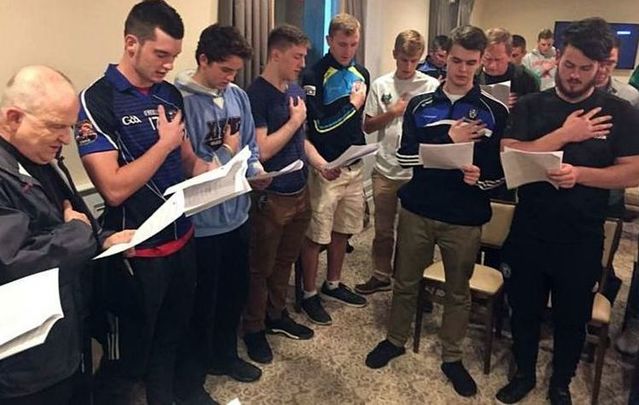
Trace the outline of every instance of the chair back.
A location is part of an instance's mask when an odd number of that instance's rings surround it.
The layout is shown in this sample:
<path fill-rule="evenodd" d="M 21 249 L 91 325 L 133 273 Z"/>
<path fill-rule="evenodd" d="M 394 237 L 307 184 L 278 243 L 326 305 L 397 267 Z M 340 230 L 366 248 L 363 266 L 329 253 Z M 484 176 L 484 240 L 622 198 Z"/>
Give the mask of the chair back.
<path fill-rule="evenodd" d="M 509 233 L 510 228 L 515 208 L 515 203 L 496 201 L 491 201 L 492 217 L 482 228 L 481 239 L 481 244 L 484 246 L 497 249 L 501 248 Z"/>
<path fill-rule="evenodd" d="M 611 268 L 614 256 L 619 244 L 621 236 L 623 224 L 621 220 L 617 218 L 607 218 L 604 224 L 604 242 L 602 258 L 602 266 L 605 270 Z"/>

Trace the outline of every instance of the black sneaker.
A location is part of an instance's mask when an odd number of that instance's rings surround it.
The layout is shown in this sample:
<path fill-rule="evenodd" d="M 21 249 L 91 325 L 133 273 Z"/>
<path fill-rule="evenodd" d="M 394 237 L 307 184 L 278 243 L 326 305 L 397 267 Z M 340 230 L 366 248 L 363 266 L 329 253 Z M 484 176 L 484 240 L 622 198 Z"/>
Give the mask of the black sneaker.
<path fill-rule="evenodd" d="M 174 403 L 177 405 L 219 405 L 219 402 L 213 399 L 208 392 L 203 389 L 205 388 L 200 388 L 198 391 L 187 399 L 182 399 L 176 396 L 174 399 Z"/>
<path fill-rule="evenodd" d="M 376 292 L 388 291 L 391 290 L 391 281 L 383 281 L 378 279 L 372 276 L 369 280 L 361 284 L 357 284 L 354 288 L 357 293 L 364 294 L 372 294 Z"/>
<path fill-rule="evenodd" d="M 337 288 L 329 289 L 326 281 L 322 286 L 321 291 L 322 297 L 329 300 L 337 301 L 346 305 L 354 307 L 365 307 L 367 303 L 367 299 L 355 293 L 348 287 L 344 283 L 339 283 Z"/>
<path fill-rule="evenodd" d="M 456 392 L 463 397 L 469 397 L 475 395 L 477 392 L 477 387 L 475 382 L 463 365 L 461 361 L 454 362 L 443 362 L 440 368 L 452 384 Z"/>
<path fill-rule="evenodd" d="M 498 401 L 504 404 L 514 404 L 519 402 L 536 386 L 536 380 L 534 377 L 526 375 L 516 375 L 510 381 L 507 385 L 503 387 L 497 392 L 496 397 Z"/>
<path fill-rule="evenodd" d="M 376 369 L 381 368 L 387 365 L 390 360 L 401 355 L 405 353 L 405 348 L 396 346 L 389 341 L 385 339 L 378 344 L 366 357 L 365 363 L 369 368 Z"/>
<path fill-rule="evenodd" d="M 267 317 L 265 322 L 266 324 L 266 332 L 270 334 L 281 334 L 292 339 L 301 340 L 306 340 L 311 339 L 314 335 L 314 331 L 311 329 L 294 321 L 289 315 L 286 309 L 282 311 L 281 318 L 276 320 L 271 320 Z"/>
<path fill-rule="evenodd" d="M 261 369 L 248 362 L 247 362 L 240 358 L 235 358 L 228 363 L 223 365 L 217 364 L 210 367 L 207 374 L 218 375 L 226 375 L 240 382 L 252 382 L 256 381 L 261 377 L 262 373 Z"/>
<path fill-rule="evenodd" d="M 333 322 L 330 316 L 322 306 L 320 298 L 318 294 L 316 294 L 311 297 L 302 300 L 301 308 L 310 321 L 316 324 L 321 325 L 329 325 Z"/>
<path fill-rule="evenodd" d="M 243 338 L 246 345 L 248 355 L 251 360 L 263 364 L 271 363 L 273 359 L 273 354 L 269 344 L 265 336 L 265 331 L 263 330 L 258 332 L 245 334 Z"/>
<path fill-rule="evenodd" d="M 568 386 L 562 386 L 558 385 L 550 384 L 548 392 L 548 398 L 550 401 L 551 405 L 572 405 L 571 394 Z"/>

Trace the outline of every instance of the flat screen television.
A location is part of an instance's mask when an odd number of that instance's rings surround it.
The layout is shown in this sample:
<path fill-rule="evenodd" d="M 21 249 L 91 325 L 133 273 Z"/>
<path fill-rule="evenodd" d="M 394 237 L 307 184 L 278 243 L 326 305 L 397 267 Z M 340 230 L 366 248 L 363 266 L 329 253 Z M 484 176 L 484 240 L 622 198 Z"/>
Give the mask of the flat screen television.
<path fill-rule="evenodd" d="M 619 60 L 617 65 L 617 69 L 634 69 L 638 46 L 639 46 L 639 24 L 627 23 L 610 23 L 613 32 L 620 40 L 620 47 Z M 560 48 L 562 44 L 562 35 L 565 29 L 570 25 L 571 21 L 556 21 L 554 29 L 554 39 L 555 47 Z"/>

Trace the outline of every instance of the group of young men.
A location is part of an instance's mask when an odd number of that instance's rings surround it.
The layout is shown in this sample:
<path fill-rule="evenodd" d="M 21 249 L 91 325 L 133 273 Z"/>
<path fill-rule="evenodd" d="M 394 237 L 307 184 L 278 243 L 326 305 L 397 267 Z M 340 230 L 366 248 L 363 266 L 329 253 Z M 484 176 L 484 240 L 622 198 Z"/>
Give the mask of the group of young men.
<path fill-rule="evenodd" d="M 514 39 L 506 30 L 460 26 L 438 42 L 422 72 L 417 68 L 426 47 L 422 35 L 411 29 L 397 35 L 393 52 L 396 69 L 371 83 L 368 71 L 354 60 L 361 33 L 359 21 L 345 13 L 332 18 L 327 38 L 330 51 L 312 67 L 304 67 L 310 41 L 300 29 L 286 24 L 268 34 L 268 63 L 246 92 L 232 82 L 253 51 L 236 28 L 213 24 L 201 32 L 195 56 L 197 69 L 178 73 L 175 86 L 163 80 L 181 51 L 184 28 L 178 12 L 162 0 L 146 0 L 134 6 L 126 19 L 123 58 L 77 97 L 65 75 L 45 66 L 24 67 L 10 81 L 0 103 L 0 214 L 3 218 L 0 281 L 4 283 L 58 266 L 64 319 L 56 324 L 44 344 L 0 361 L 0 399 L 6 404 L 83 403 L 91 394 L 95 403 L 132 403 L 135 384 L 143 380 L 148 404 L 216 404 L 204 388 L 206 374 L 224 374 L 244 382 L 259 380 L 262 370 L 238 356 L 237 335 L 240 329 L 251 360 L 270 364 L 274 356 L 266 334 L 281 334 L 294 339 L 312 339 L 313 330 L 291 319 L 285 306 L 292 264 L 300 257 L 303 271 L 303 312 L 317 326 L 333 322 L 320 297 L 358 308 L 367 305 L 363 295 L 393 289 L 387 335 L 366 357 L 366 366 L 379 369 L 404 352 L 423 269 L 432 262 L 435 244 L 441 251 L 446 275 L 444 309 L 440 338 L 443 372 L 460 396 L 473 396 L 478 387 L 461 361 L 470 310 L 469 284 L 478 250 L 482 225 L 491 218 L 490 199 L 505 189 L 498 151 L 505 146 L 534 151 L 564 151 L 564 164 L 547 175 L 560 189 L 539 182 L 521 187 L 513 224 L 501 260 L 512 310 L 513 350 L 518 372 L 496 396 L 503 403 L 516 403 L 534 387 L 540 323 L 548 292 L 552 292 L 555 327 L 555 347 L 549 395 L 552 404 L 571 404 L 569 386 L 579 358 L 592 303 L 592 291 L 599 277 L 608 190 L 639 184 L 639 141 L 630 132 L 639 125 L 638 111 L 614 95 L 615 83 L 600 76 L 614 58 L 613 37 L 606 22 L 595 17 L 569 26 L 557 60 L 555 87 L 542 92 L 531 72 L 510 62 Z M 184 217 L 102 269 L 92 271 L 88 262 L 97 251 L 126 240 L 165 200 L 164 189 L 224 164 L 246 146 L 249 150 L 247 177 L 279 169 L 300 158 L 305 168 L 276 178 L 250 181 L 254 190 L 190 217 Z M 378 131 L 380 145 L 372 177 L 375 208 L 375 237 L 372 248 L 373 274 L 353 290 L 340 281 L 348 238 L 362 230 L 364 213 L 362 160 L 334 170 L 326 166 L 352 145 L 365 145 L 364 134 Z M 107 205 L 100 224 L 91 217 L 59 157 L 60 147 L 70 142 L 72 128 L 85 169 Z M 419 144 L 474 142 L 474 162 L 460 170 L 425 169 L 419 159 Z M 90 310 L 93 325 L 101 321 L 104 354 L 91 391 L 83 379 L 92 369 L 85 356 Z M 511 95 L 506 106 L 482 90 L 480 85 L 511 81 Z M 318 257 L 323 246 L 327 247 L 327 277 L 317 292 Z M 90 306 L 91 282 L 107 300 Z"/>

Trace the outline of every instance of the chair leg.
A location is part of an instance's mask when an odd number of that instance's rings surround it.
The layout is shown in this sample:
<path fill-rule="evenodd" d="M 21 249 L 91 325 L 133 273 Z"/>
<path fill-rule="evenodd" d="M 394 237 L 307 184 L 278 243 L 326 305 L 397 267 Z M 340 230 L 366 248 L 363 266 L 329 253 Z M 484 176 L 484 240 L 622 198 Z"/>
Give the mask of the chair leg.
<path fill-rule="evenodd" d="M 294 265 L 295 287 L 295 296 L 294 309 L 297 313 L 301 313 L 301 304 L 303 296 L 302 281 L 303 271 L 301 262 L 301 258 L 298 257 Z"/>
<path fill-rule="evenodd" d="M 591 401 L 591 405 L 595 405 L 598 403 L 598 399 L 600 388 L 602 371 L 604 363 L 605 355 L 608 343 L 608 325 L 602 325 L 599 332 L 597 349 L 596 349 L 595 372 Z"/>
<path fill-rule="evenodd" d="M 419 349 L 421 333 L 423 316 L 424 302 L 426 294 L 425 289 L 425 282 L 423 277 L 419 284 L 418 296 L 417 301 L 415 317 L 415 325 L 413 343 L 413 349 L 414 353 L 418 353 Z"/>
<path fill-rule="evenodd" d="M 485 336 L 484 361 L 484 369 L 483 371 L 485 375 L 490 374 L 492 349 L 493 339 L 493 331 L 495 311 L 495 307 L 496 307 L 494 298 L 490 298 L 487 306 L 488 312 L 485 323 Z"/>
<path fill-rule="evenodd" d="M 502 290 L 495 299 L 495 306 L 496 304 L 495 313 L 495 336 L 499 339 L 501 339 L 502 335 L 503 319 L 505 315 L 504 313 L 505 307 L 505 298 L 504 294 Z"/>

